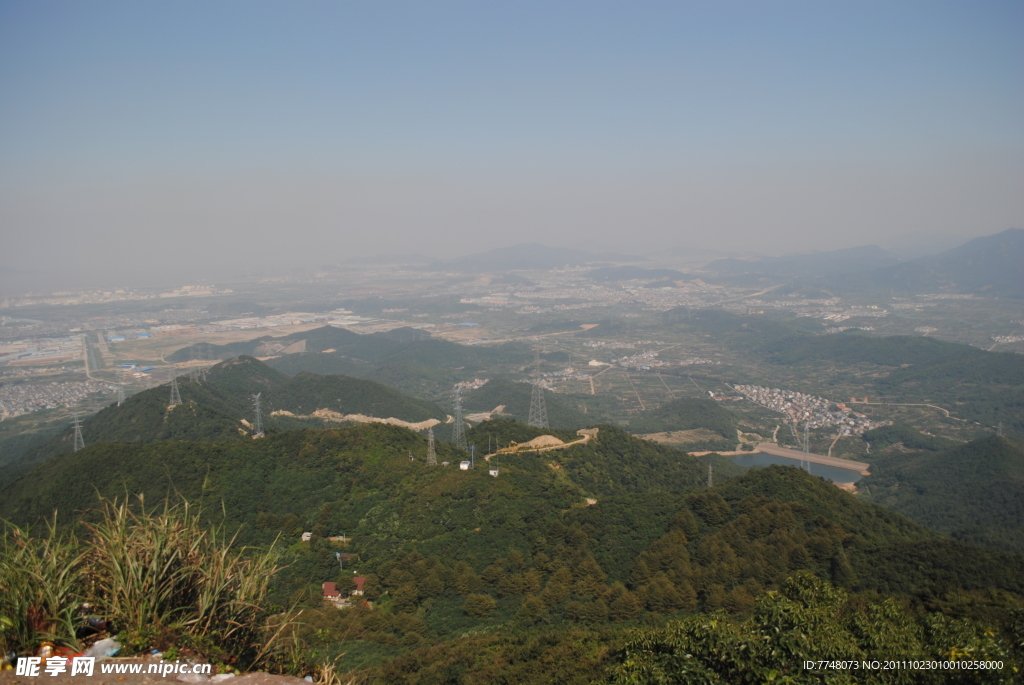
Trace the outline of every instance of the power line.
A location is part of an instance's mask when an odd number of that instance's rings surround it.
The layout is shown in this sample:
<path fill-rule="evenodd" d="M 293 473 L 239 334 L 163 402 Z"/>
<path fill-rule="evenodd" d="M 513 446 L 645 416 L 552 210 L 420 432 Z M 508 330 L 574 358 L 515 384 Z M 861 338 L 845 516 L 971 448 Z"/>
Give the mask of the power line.
<path fill-rule="evenodd" d="M 255 438 L 260 438 L 264 437 L 264 433 L 262 419 L 261 403 L 260 401 L 261 393 L 257 393 L 253 398 L 255 409 L 255 422 L 252 437 Z"/>
<path fill-rule="evenodd" d="M 435 446 L 435 439 L 432 427 L 428 428 L 428 438 L 427 457 L 426 462 L 428 466 L 433 466 L 437 465 L 436 451 Z"/>
<path fill-rule="evenodd" d="M 85 445 L 81 430 L 81 424 L 77 412 L 74 417 L 74 446 L 73 451 L 76 452 L 84 448 Z"/>
<path fill-rule="evenodd" d="M 541 386 L 540 373 L 540 358 L 538 349 L 536 356 L 535 366 L 528 425 L 538 428 L 549 428 L 549 424 L 543 387 Z"/>
<path fill-rule="evenodd" d="M 804 468 L 809 474 L 811 470 L 809 456 L 809 421 L 806 421 L 804 429 L 804 441 L 803 447 L 804 455 L 804 459 L 801 464 L 801 468 Z"/>
<path fill-rule="evenodd" d="M 452 432 L 452 443 L 457 449 L 466 450 L 467 446 L 465 434 L 465 428 L 462 415 L 461 398 L 461 388 L 456 387 L 455 395 L 454 422 Z"/>
<path fill-rule="evenodd" d="M 171 382 L 170 407 L 176 406 L 181 404 L 182 402 L 177 382 L 176 377 L 173 377 Z"/>

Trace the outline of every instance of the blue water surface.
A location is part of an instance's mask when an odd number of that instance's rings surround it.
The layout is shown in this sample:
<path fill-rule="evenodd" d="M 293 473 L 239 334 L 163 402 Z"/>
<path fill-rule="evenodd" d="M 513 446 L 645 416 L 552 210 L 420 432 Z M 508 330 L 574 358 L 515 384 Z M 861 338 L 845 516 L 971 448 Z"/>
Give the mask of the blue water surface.
<path fill-rule="evenodd" d="M 794 466 L 800 467 L 800 460 L 758 452 L 745 455 L 728 456 L 728 458 L 738 465 L 745 467 L 758 466 L 762 467 L 772 465 Z M 810 463 L 810 473 L 838 483 L 847 483 L 856 482 L 863 477 L 858 470 L 840 468 L 816 463 Z"/>

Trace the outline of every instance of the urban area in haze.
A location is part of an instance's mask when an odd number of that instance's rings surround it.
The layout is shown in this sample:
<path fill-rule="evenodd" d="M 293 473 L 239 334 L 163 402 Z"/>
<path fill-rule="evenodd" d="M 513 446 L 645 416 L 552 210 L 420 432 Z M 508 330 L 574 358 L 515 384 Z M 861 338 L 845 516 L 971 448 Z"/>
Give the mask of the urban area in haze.
<path fill-rule="evenodd" d="M 0 436 L 0 685 L 61 680 L 356 684 L 601 683 L 1018 683 L 1024 678 L 1024 40 L 1024 10 L 1019 4 L 595 3 L 1 3 L 0 14 Z"/>

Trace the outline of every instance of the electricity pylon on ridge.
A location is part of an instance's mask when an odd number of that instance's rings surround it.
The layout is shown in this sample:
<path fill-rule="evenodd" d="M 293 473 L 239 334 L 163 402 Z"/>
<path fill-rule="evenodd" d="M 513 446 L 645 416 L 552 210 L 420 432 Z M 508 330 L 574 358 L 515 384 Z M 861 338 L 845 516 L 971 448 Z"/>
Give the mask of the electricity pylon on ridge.
<path fill-rule="evenodd" d="M 74 444 L 73 451 L 76 452 L 84 448 L 84 441 L 81 430 L 81 424 L 77 412 L 74 417 Z"/>
<path fill-rule="evenodd" d="M 437 465 L 436 451 L 435 444 L 435 439 L 432 427 L 428 428 L 428 442 L 426 462 L 428 466 L 433 466 Z"/>
<path fill-rule="evenodd" d="M 264 433 L 262 419 L 261 403 L 260 401 L 261 393 L 256 393 L 253 398 L 255 409 L 255 421 L 252 436 L 254 439 L 264 437 Z"/>
<path fill-rule="evenodd" d="M 123 385 L 118 385 L 117 390 L 117 406 L 121 406 L 125 402 L 126 398 L 125 390 Z"/>
<path fill-rule="evenodd" d="M 538 350 L 535 362 L 535 366 L 528 425 L 539 428 L 549 428 L 549 425 L 543 388 L 540 379 L 540 359 Z"/>
<path fill-rule="evenodd" d="M 464 450 L 468 449 L 465 436 L 465 427 L 462 415 L 461 398 L 461 389 L 456 387 L 455 395 L 454 422 L 452 432 L 452 443 L 458 449 Z"/>
<path fill-rule="evenodd" d="M 171 382 L 170 407 L 176 406 L 181 404 L 182 402 L 177 382 L 176 377 L 173 377 Z"/>
<path fill-rule="evenodd" d="M 803 444 L 804 459 L 801 464 L 801 467 L 805 469 L 810 474 L 809 445 L 809 421 L 806 421 L 804 429 L 804 446 Z"/>

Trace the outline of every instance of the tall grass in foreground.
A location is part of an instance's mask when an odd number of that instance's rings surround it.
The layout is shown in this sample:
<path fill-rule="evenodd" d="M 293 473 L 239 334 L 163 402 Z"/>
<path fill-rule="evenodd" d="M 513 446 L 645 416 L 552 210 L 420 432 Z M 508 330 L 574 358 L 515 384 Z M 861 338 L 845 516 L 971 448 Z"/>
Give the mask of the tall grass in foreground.
<path fill-rule="evenodd" d="M 0 631 L 7 649 L 24 652 L 45 637 L 75 645 L 74 611 L 83 601 L 118 627 L 121 642 L 130 652 L 151 648 L 190 648 L 212 659 L 248 668 L 260 665 L 282 667 L 288 659 L 286 645 L 294 615 L 271 614 L 267 607 L 268 584 L 279 569 L 275 551 L 237 547 L 235 535 L 229 538 L 221 524 L 206 525 L 200 522 L 200 513 L 185 502 L 148 511 L 141 497 L 136 507 L 117 501 L 102 501 L 100 522 L 87 525 L 88 535 L 84 541 L 61 535 L 51 524 L 45 538 L 30 538 L 16 527 L 8 527 L 0 563 Z"/>
<path fill-rule="evenodd" d="M 75 609 L 83 600 L 81 593 L 84 552 L 80 543 L 73 535 L 57 532 L 55 516 L 46 526 L 46 537 L 32 537 L 25 531 L 9 523 L 4 524 L 3 539 L 0 545 L 0 649 L 2 654 L 21 651 L 25 645 L 35 644 L 43 640 L 55 640 L 75 646 Z"/>

